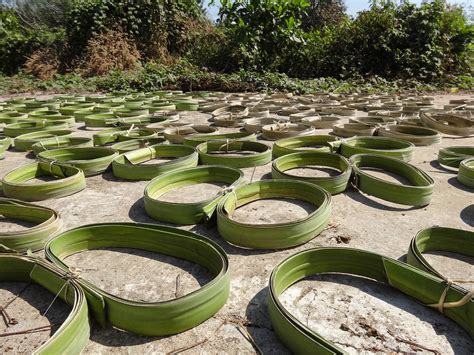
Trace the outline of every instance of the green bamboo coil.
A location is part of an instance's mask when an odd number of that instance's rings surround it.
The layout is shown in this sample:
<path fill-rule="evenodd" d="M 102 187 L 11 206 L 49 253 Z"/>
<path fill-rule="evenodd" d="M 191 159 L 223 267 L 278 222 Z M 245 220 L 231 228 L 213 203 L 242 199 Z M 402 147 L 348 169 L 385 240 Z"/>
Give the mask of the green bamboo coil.
<path fill-rule="evenodd" d="M 198 134 L 211 134 L 219 132 L 216 127 L 212 127 L 207 125 L 187 125 L 185 126 L 181 126 L 166 128 L 163 132 L 164 137 L 171 143 L 176 144 L 182 144 L 187 136 Z"/>
<path fill-rule="evenodd" d="M 444 314 L 469 332 L 473 337 L 474 333 L 474 319 L 472 315 L 474 308 L 474 301 L 467 291 L 455 285 L 447 286 L 445 280 L 397 260 L 363 250 L 344 248 L 318 248 L 301 251 L 287 258 L 274 268 L 270 276 L 267 302 L 269 315 L 273 329 L 278 337 L 293 354 L 346 354 L 343 350 L 334 343 L 326 339 L 303 323 L 288 311 L 279 298 L 286 289 L 307 277 L 324 273 L 332 273 L 354 275 L 358 277 L 368 278 L 387 285 L 434 309 L 445 294 L 444 302 L 448 303 L 462 300 L 463 304 L 457 307 L 444 309 Z"/>
<path fill-rule="evenodd" d="M 173 170 L 193 167 L 197 166 L 199 157 L 195 149 L 189 146 L 177 145 L 169 145 L 160 144 L 151 146 L 122 154 L 115 158 L 112 164 L 113 172 L 116 177 L 127 180 L 150 180 L 157 176 Z M 142 164 L 158 158 L 172 158 L 172 160 L 150 164 Z"/>
<path fill-rule="evenodd" d="M 320 151 L 323 152 L 332 152 L 335 146 L 338 146 L 339 142 L 339 138 L 329 135 L 312 135 L 308 136 L 304 136 L 287 138 L 278 140 L 273 144 L 272 153 L 274 159 L 282 156 L 288 154 L 302 152 Z"/>
<path fill-rule="evenodd" d="M 387 125 L 387 126 L 379 128 L 377 135 L 384 137 L 400 139 L 410 142 L 417 146 L 426 146 L 434 144 L 437 144 L 441 142 L 441 135 L 435 130 L 429 128 L 423 127 L 419 127 L 411 125 Z"/>
<path fill-rule="evenodd" d="M 0 231 L 0 248 L 6 249 L 7 252 L 12 251 L 25 252 L 29 249 L 33 251 L 40 250 L 49 239 L 61 231 L 62 226 L 62 222 L 58 213 L 52 209 L 22 201 L 8 198 L 0 198 L 0 215 L 6 218 L 25 222 L 34 223 L 35 225 L 31 227 L 17 231 L 7 232 Z"/>
<path fill-rule="evenodd" d="M 122 133 L 127 131 L 129 129 L 121 127 L 117 127 L 115 128 L 109 128 L 101 130 L 93 135 L 93 140 L 94 146 L 102 146 L 117 142 L 119 141 L 119 137 Z"/>
<path fill-rule="evenodd" d="M 300 152 L 282 156 L 274 160 L 272 164 L 272 179 L 288 179 L 308 182 L 320 186 L 333 195 L 340 193 L 345 191 L 351 178 L 352 170 L 350 163 L 347 159 L 337 154 L 326 152 Z M 329 167 L 338 171 L 338 175 L 325 177 L 310 177 L 296 176 L 291 174 L 291 170 L 297 168 L 310 168 L 315 166 L 320 167 Z"/>
<path fill-rule="evenodd" d="M 366 124 L 360 123 L 346 123 L 344 124 L 338 124 L 334 125 L 332 133 L 337 136 L 346 138 L 356 136 L 372 136 L 376 132 L 376 128 L 372 126 Z"/>
<path fill-rule="evenodd" d="M 40 162 L 36 162 L 15 169 L 6 174 L 2 180 L 2 187 L 4 195 L 7 197 L 25 201 L 38 201 L 67 196 L 83 190 L 86 186 L 85 176 L 81 169 L 71 166 L 62 166 L 54 163 Z M 56 180 L 48 181 L 40 181 L 33 183 L 28 183 L 29 180 L 36 178 L 45 176 L 54 177 Z"/>
<path fill-rule="evenodd" d="M 413 153 L 415 148 L 414 144 L 403 140 L 383 137 L 354 137 L 349 139 L 341 141 L 340 152 L 342 155 L 348 158 L 356 154 L 373 154 L 386 156 L 408 161 L 412 160 Z"/>
<path fill-rule="evenodd" d="M 33 354 L 37 355 L 60 354 L 66 354 L 77 355 L 81 354 L 89 340 L 90 330 L 88 305 L 83 290 L 78 283 L 75 276 L 70 272 L 62 270 L 41 258 L 8 254 L 0 254 L 0 282 L 24 282 L 28 284 L 36 284 L 49 291 L 52 297 L 56 296 L 71 307 L 70 312 L 63 322 L 49 339 L 34 350 Z M 23 314 L 16 317 L 18 322 L 23 318 Z"/>
<path fill-rule="evenodd" d="M 175 104 L 176 108 L 176 110 L 181 111 L 198 111 L 199 107 L 199 103 L 197 101 L 191 100 L 177 100 L 173 102 Z"/>
<path fill-rule="evenodd" d="M 238 168 L 253 167 L 268 164 L 271 160 L 271 148 L 265 144 L 259 142 L 247 141 L 232 141 L 210 141 L 202 143 L 195 148 L 198 151 L 201 164 L 210 165 L 220 165 Z M 252 152 L 251 154 L 245 155 L 238 155 L 242 152 Z"/>
<path fill-rule="evenodd" d="M 313 127 L 309 127 L 301 124 L 283 123 L 278 123 L 274 124 L 268 125 L 262 127 L 262 134 L 264 139 L 269 140 L 275 140 L 292 137 L 299 136 L 304 136 L 314 134 L 315 130 Z"/>
<path fill-rule="evenodd" d="M 458 181 L 464 185 L 470 188 L 474 189 L 474 156 L 473 158 L 469 158 L 464 160 L 460 163 L 457 178 Z"/>
<path fill-rule="evenodd" d="M 450 252 L 470 257 L 474 257 L 474 232 L 470 231 L 443 227 L 431 227 L 419 231 L 411 241 L 407 255 L 407 263 L 419 269 L 435 275 L 440 278 L 447 280 L 443 272 L 435 269 L 424 256 L 423 253 L 433 251 Z"/>
<path fill-rule="evenodd" d="M 82 147 L 78 148 L 63 148 L 40 152 L 37 156 L 40 161 L 52 162 L 56 162 L 61 165 L 71 165 L 83 170 L 85 176 L 91 176 L 103 173 L 111 164 L 113 160 L 117 157 L 118 153 L 111 149 L 102 147 Z"/>
<path fill-rule="evenodd" d="M 243 177 L 243 173 L 238 169 L 222 166 L 213 166 L 209 165 L 175 171 L 170 172 L 155 178 L 146 186 L 144 193 L 144 203 L 146 213 L 152 218 L 158 221 L 169 223 L 184 225 L 196 224 L 209 220 L 213 214 L 218 204 L 225 195 L 233 190 L 241 181 Z M 218 194 L 198 202 L 180 203 L 160 200 L 160 197 L 172 190 L 200 183 L 214 183 L 224 183 L 225 185 Z"/>
<path fill-rule="evenodd" d="M 76 122 L 74 117 L 72 116 L 65 116 L 60 115 L 56 116 L 45 117 L 41 116 L 36 116 L 28 118 L 28 121 L 36 121 L 57 122 L 62 122 L 67 123 L 68 127 L 70 127 L 71 128 L 75 126 Z"/>
<path fill-rule="evenodd" d="M 6 137 L 0 137 L 0 159 L 4 159 L 6 151 L 10 148 L 12 142 L 10 138 Z"/>
<path fill-rule="evenodd" d="M 81 226 L 63 233 L 52 239 L 45 248 L 46 258 L 65 271 L 70 270 L 65 260 L 70 255 L 84 251 L 105 248 L 131 248 L 159 253 L 196 263 L 208 269 L 214 278 L 197 290 L 172 300 L 157 302 L 146 302 L 127 300 L 106 292 L 83 278 L 79 278 L 78 282 L 85 291 L 89 306 L 97 322 L 103 326 L 109 324 L 119 329 L 146 336 L 163 336 L 183 332 L 198 325 L 214 315 L 226 302 L 229 295 L 230 282 L 228 257 L 221 247 L 209 239 L 194 233 L 170 227 L 147 224 L 118 223 Z"/>
<path fill-rule="evenodd" d="M 62 148 L 88 147 L 93 147 L 92 139 L 85 137 L 66 137 L 63 136 L 42 140 L 32 145 L 31 149 L 35 155 L 39 154 L 40 152 L 48 150 L 52 150 Z"/>
<path fill-rule="evenodd" d="M 355 176 L 354 181 L 355 186 L 364 193 L 383 199 L 383 200 L 400 204 L 419 207 L 428 205 L 431 201 L 434 185 L 434 181 L 430 176 L 420 169 L 408 163 L 396 158 L 370 154 L 357 154 L 350 158 Z M 409 181 L 410 185 L 395 183 L 381 179 L 363 170 L 363 168 L 378 169 L 403 177 Z"/>
<path fill-rule="evenodd" d="M 61 137 L 69 137 L 75 132 L 71 130 L 50 130 L 46 131 L 35 132 L 29 133 L 18 136 L 14 139 L 14 144 L 15 150 L 22 151 L 28 151 L 32 150 L 32 146 L 37 143 L 46 140 L 53 139 Z"/>
<path fill-rule="evenodd" d="M 149 139 L 158 138 L 158 133 L 151 129 L 141 128 L 139 129 L 131 129 L 124 131 L 120 132 L 118 136 L 118 142 L 125 141 L 139 139 Z"/>
<path fill-rule="evenodd" d="M 458 168 L 461 162 L 466 159 L 474 156 L 474 146 L 454 146 L 452 147 L 441 148 L 438 153 L 438 163 L 443 166 L 454 168 Z"/>
<path fill-rule="evenodd" d="M 14 138 L 20 135 L 39 131 L 56 130 L 68 129 L 69 125 L 64 122 L 51 122 L 53 121 L 37 121 L 19 122 L 11 124 L 5 126 L 3 130 L 4 131 L 4 135 L 10 137 Z"/>
<path fill-rule="evenodd" d="M 244 132 L 233 132 L 235 133 L 211 134 L 200 134 L 192 135 L 188 137 L 185 137 L 183 144 L 195 147 L 204 142 L 215 140 L 239 140 L 239 141 L 243 140 L 256 141 L 256 135 L 252 133 Z"/>
<path fill-rule="evenodd" d="M 237 187 L 220 202 L 217 208 L 217 224 L 219 235 L 231 244 L 247 248 L 266 249 L 278 249 L 287 248 L 303 244 L 317 236 L 328 224 L 331 213 L 331 195 L 326 191 L 318 186 L 304 182 L 292 180 L 263 180 Z M 232 215 L 237 208 L 254 201 L 272 198 L 285 198 L 305 201 L 315 206 L 317 209 L 304 218 L 286 223 L 268 224 L 259 224 L 241 223 L 233 220 Z"/>
<path fill-rule="evenodd" d="M 121 141 L 110 146 L 110 148 L 120 153 L 121 154 L 139 149 L 144 148 L 155 145 L 160 144 L 169 143 L 166 139 L 162 137 L 154 137 L 156 138 L 137 139 Z"/>

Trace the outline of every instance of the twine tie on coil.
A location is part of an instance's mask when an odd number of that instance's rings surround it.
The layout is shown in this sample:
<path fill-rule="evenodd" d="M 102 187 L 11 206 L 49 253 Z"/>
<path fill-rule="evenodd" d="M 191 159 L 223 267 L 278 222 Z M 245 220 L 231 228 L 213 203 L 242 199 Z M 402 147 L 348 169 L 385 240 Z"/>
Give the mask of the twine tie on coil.
<path fill-rule="evenodd" d="M 460 307 L 466 304 L 471 301 L 474 296 L 474 291 L 469 292 L 463 297 L 460 300 L 452 302 L 445 302 L 446 296 L 449 289 L 454 282 L 446 279 L 446 286 L 440 296 L 438 303 L 434 304 L 428 304 L 427 307 L 437 308 L 440 313 L 444 313 L 444 308 L 455 308 Z M 455 281 L 460 282 L 470 283 L 473 281 Z"/>
<path fill-rule="evenodd" d="M 41 316 L 45 316 L 48 312 L 56 300 L 64 289 L 65 289 L 65 294 L 67 294 L 67 286 L 68 288 L 70 282 L 79 279 L 82 272 L 82 269 L 74 267 L 69 267 L 68 272 L 65 273 L 63 277 L 66 281 L 55 296 L 45 311 Z"/>

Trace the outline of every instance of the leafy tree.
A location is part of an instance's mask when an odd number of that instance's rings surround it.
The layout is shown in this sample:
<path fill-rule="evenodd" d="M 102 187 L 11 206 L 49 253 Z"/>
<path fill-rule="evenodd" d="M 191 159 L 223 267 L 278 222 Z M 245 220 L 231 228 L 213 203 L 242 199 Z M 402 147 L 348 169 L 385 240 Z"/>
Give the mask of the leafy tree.
<path fill-rule="evenodd" d="M 337 24 L 341 22 L 347 18 L 346 12 L 346 8 L 344 0 L 309 0 L 310 5 L 307 10 L 307 14 L 303 21 L 303 25 L 306 30 L 310 30 L 322 27 L 328 25 L 333 25 Z"/>
<path fill-rule="evenodd" d="M 72 7 L 74 0 L 13 0 L 10 2 L 10 6 L 14 9 L 17 15 L 24 25 L 36 30 L 45 30 L 52 27 L 55 28 L 64 26 L 67 20 L 66 16 L 68 12 Z"/>
<path fill-rule="evenodd" d="M 220 0 L 220 21 L 225 27 L 230 40 L 230 45 L 233 50 L 229 55 L 233 61 L 234 67 L 242 67 L 271 70 L 277 68 L 287 49 L 294 43 L 303 41 L 302 21 L 305 14 L 305 10 L 310 4 L 305 0 L 244 0 L 238 1 Z"/>
<path fill-rule="evenodd" d="M 15 73 L 25 62 L 28 56 L 36 50 L 44 46 L 49 46 L 55 42 L 61 37 L 61 33 L 54 33 L 47 31 L 37 31 L 26 25 L 19 17 L 16 11 L 9 7 L 0 5 L 0 71 L 9 74 Z"/>

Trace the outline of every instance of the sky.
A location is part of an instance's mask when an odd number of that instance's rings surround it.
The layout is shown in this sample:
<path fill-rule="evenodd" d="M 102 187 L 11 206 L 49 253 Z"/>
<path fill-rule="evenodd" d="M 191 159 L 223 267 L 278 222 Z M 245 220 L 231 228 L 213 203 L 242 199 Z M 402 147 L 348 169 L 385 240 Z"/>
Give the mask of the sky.
<path fill-rule="evenodd" d="M 345 0 L 347 8 L 347 12 L 352 16 L 356 16 L 358 12 L 369 8 L 369 0 Z M 209 16 L 213 19 L 217 19 L 218 7 L 219 6 L 215 5 L 208 9 Z M 474 0 L 450 0 L 449 3 L 465 5 L 474 4 Z M 420 4 L 423 0 L 412 0 L 413 3 Z M 219 0 L 216 0 L 215 3 L 219 4 Z"/>

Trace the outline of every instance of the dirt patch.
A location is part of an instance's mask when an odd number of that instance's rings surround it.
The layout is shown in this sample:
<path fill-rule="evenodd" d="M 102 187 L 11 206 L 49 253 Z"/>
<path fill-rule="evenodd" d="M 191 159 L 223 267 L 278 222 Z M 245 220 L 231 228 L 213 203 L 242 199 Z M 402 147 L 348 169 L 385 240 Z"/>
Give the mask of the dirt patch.
<path fill-rule="evenodd" d="M 471 257 L 454 253 L 443 251 L 433 251 L 422 254 L 431 266 L 449 280 L 454 280 L 466 289 L 474 290 L 474 259 Z"/>
<path fill-rule="evenodd" d="M 203 267 L 194 263 L 161 254 L 141 250 L 126 248 L 108 248 L 97 250 L 90 250 L 69 256 L 66 260 L 67 265 L 82 268 L 81 277 L 107 292 L 119 297 L 129 300 L 145 302 L 157 302 L 170 300 L 187 294 L 196 290 L 212 279 L 212 275 Z"/>
<path fill-rule="evenodd" d="M 332 177 L 340 175 L 341 171 L 337 169 L 329 167 L 313 165 L 303 166 L 305 167 L 296 168 L 285 171 L 285 175 L 286 174 L 297 177 Z"/>
<path fill-rule="evenodd" d="M 35 185 L 33 184 L 48 182 L 60 180 L 62 178 L 58 178 L 54 176 L 48 175 L 42 175 L 28 180 L 23 182 L 23 183 L 30 184 Z"/>
<path fill-rule="evenodd" d="M 404 177 L 397 174 L 380 169 L 376 168 L 362 168 L 361 170 L 372 176 L 385 181 L 397 184 L 409 185 L 413 185 L 409 180 Z"/>
<path fill-rule="evenodd" d="M 222 150 L 224 151 L 215 151 L 209 152 L 206 154 L 215 156 L 232 157 L 245 156 L 254 155 L 258 153 L 254 151 L 228 151 Z"/>
<path fill-rule="evenodd" d="M 224 186 L 227 186 L 224 183 L 215 182 L 211 183 L 202 183 L 190 185 L 171 190 L 162 195 L 157 198 L 158 200 L 167 202 L 184 203 L 196 203 L 201 201 L 205 201 L 214 197 L 220 192 L 221 192 Z"/>
<path fill-rule="evenodd" d="M 30 284 L 19 282 L 0 282 L 0 306 L 4 307 L 9 317 L 15 320 L 7 324 L 6 319 L 0 316 L 0 334 L 4 334 L 0 339 L 0 352 L 16 354 L 23 353 L 31 353 L 47 341 L 58 329 L 67 317 L 71 309 L 68 305 L 58 298 L 52 303 L 55 296 L 43 288 L 35 284 Z M 32 330 L 37 329 L 36 331 L 26 334 L 20 333 L 26 330 Z M 6 337 L 5 334 L 13 334 Z"/>
<path fill-rule="evenodd" d="M 17 231 L 23 231 L 33 227 L 37 225 L 36 223 L 9 218 L 4 217 L 0 215 L 0 228 L 1 232 L 5 232 L 5 233 Z"/>
<path fill-rule="evenodd" d="M 240 223 L 255 224 L 271 224 L 286 223 L 296 221 L 305 218 L 317 209 L 317 207 L 304 201 L 282 198 L 276 198 L 272 199 L 264 199 L 251 202 L 236 209 L 230 218 L 235 221 Z"/>
<path fill-rule="evenodd" d="M 434 310 L 428 308 L 390 287 L 365 278 L 336 274 L 325 274 L 308 278 L 292 286 L 283 293 L 281 299 L 285 307 L 304 324 L 349 353 L 354 354 L 370 352 L 389 353 L 402 353 L 425 352 L 439 354 L 451 353 L 462 354 L 472 353 L 474 347 L 467 334 L 459 327 Z M 445 335 L 440 338 L 439 333 Z"/>
<path fill-rule="evenodd" d="M 157 158 L 149 160 L 136 165 L 156 165 L 161 164 L 172 161 L 178 159 L 175 157 L 159 157 L 161 158 Z"/>

